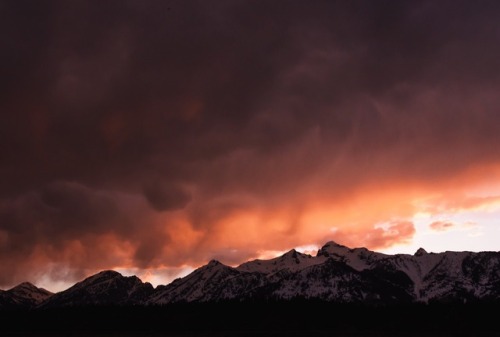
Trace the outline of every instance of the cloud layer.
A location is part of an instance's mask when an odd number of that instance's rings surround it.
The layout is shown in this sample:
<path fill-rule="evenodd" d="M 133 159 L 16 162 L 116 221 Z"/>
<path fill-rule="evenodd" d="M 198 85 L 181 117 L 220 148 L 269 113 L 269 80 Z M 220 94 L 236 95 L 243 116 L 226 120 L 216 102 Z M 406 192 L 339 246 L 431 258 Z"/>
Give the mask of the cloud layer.
<path fill-rule="evenodd" d="M 417 3 L 384 1 L 311 1 L 306 3 L 283 1 L 109 1 L 97 4 L 86 1 L 1 1 L 0 6 L 0 37 L 2 41 L 0 92 L 0 286 L 43 277 L 75 279 L 96 270 L 106 268 L 175 268 L 198 265 L 215 256 L 234 265 L 265 250 L 279 250 L 336 239 L 347 244 L 380 248 L 408 242 L 416 232 L 411 217 L 420 210 L 417 203 L 437 192 L 463 193 L 470 186 L 497 175 L 500 158 L 499 108 L 500 71 L 499 2 L 425 1 Z"/>

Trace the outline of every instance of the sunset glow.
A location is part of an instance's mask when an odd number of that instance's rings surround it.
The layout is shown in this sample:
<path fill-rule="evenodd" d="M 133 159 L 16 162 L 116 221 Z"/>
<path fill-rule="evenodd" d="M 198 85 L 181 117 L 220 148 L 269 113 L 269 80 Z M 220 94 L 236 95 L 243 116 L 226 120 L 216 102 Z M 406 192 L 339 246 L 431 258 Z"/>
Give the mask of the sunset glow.
<path fill-rule="evenodd" d="M 0 59 L 5 70 L 0 81 L 0 288 L 5 289 L 25 280 L 58 291 L 100 270 L 113 269 L 158 285 L 167 283 L 214 259 L 234 267 L 250 259 L 270 258 L 294 248 L 312 254 L 327 241 L 389 253 L 414 253 L 420 246 L 429 251 L 461 250 L 500 251 L 500 150 L 500 84 L 499 3 L 436 1 L 411 2 L 331 1 L 294 2 L 268 1 L 109 1 L 95 8 L 91 2 L 5 2 L 0 6 L 0 29 L 4 47 Z"/>

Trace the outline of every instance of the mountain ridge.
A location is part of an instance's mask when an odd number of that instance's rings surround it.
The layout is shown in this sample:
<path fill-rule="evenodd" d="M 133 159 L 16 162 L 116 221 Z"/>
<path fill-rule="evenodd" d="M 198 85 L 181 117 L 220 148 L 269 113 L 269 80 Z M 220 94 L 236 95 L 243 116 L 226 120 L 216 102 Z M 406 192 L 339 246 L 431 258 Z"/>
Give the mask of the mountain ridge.
<path fill-rule="evenodd" d="M 213 260 L 189 274 L 166 285 L 153 286 L 135 276 L 124 276 L 115 271 L 108 270 L 92 275 L 63 291 L 53 294 L 26 282 L 6 291 L 0 291 L 0 308 L 34 308 L 39 309 L 81 306 L 125 306 L 129 305 L 150 306 L 178 303 L 206 303 L 226 301 L 287 301 L 293 299 L 318 300 L 337 303 L 353 303 L 376 304 L 407 303 L 500 301 L 500 252 L 457 252 L 429 253 L 420 247 L 413 255 L 405 254 L 388 255 L 363 248 L 350 248 L 330 240 L 318 250 L 316 256 L 301 253 L 293 249 L 278 257 L 266 260 L 257 259 L 245 262 L 235 268 Z"/>

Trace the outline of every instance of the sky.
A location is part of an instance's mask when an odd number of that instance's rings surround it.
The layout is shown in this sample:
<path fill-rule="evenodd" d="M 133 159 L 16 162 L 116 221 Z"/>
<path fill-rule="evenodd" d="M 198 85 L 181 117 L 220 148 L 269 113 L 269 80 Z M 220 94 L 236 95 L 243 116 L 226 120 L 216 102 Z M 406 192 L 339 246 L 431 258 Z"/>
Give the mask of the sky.
<path fill-rule="evenodd" d="M 312 254 L 327 241 L 389 253 L 413 253 L 420 247 L 432 252 L 500 250 L 500 35 L 500 1 L 372 1 L 198 0 L 54 1 L 0 0 L 0 288 L 6 289 L 26 280 L 56 292 L 100 270 L 113 269 L 155 284 L 165 284 L 214 258 L 233 267 L 249 259 L 273 257 L 293 248 Z"/>

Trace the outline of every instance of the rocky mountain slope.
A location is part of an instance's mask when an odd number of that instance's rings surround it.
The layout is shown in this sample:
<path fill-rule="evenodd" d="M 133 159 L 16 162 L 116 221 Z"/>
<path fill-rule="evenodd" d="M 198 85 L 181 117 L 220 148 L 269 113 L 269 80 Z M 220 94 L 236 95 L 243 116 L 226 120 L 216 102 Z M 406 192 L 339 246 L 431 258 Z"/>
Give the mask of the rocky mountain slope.
<path fill-rule="evenodd" d="M 387 255 L 360 248 L 351 249 L 333 242 L 327 242 L 314 257 L 293 250 L 280 257 L 269 260 L 254 260 L 233 268 L 214 261 L 165 287 L 159 287 L 146 303 L 153 304 L 164 304 L 174 302 L 197 302 L 229 300 L 250 300 L 261 299 L 284 300 L 296 298 L 315 299 L 340 303 L 358 303 L 427 302 L 431 301 L 444 302 L 490 301 L 500 299 L 500 252 L 483 252 L 479 253 L 465 252 L 428 253 L 421 248 L 413 255 L 400 254 L 396 255 Z"/>
<path fill-rule="evenodd" d="M 28 282 L 24 282 L 6 291 L 0 291 L 0 308 L 29 308 L 34 307 L 40 304 L 49 298 L 54 294 L 42 288 L 38 288 L 32 284 Z"/>
<path fill-rule="evenodd" d="M 55 294 L 39 305 L 38 308 L 49 308 L 81 306 L 98 305 L 102 306 L 123 305 L 131 305 L 145 302 L 153 293 L 153 288 L 151 284 L 142 282 L 137 276 L 125 277 L 119 273 L 114 271 L 102 271 L 78 283 L 66 290 Z"/>

